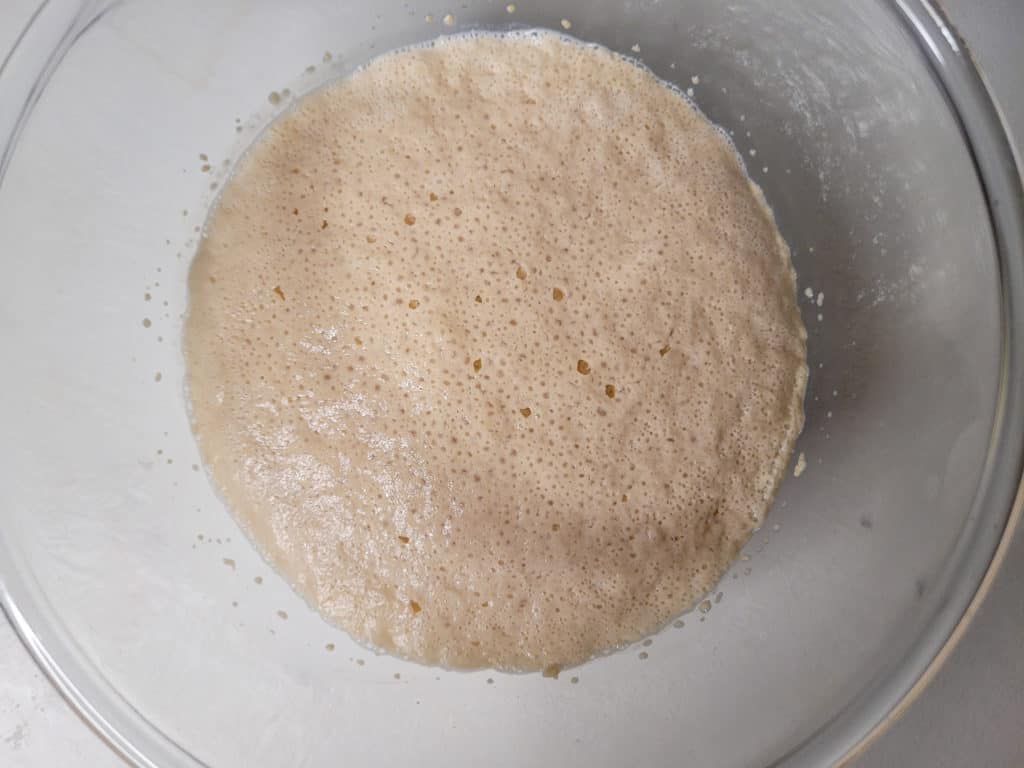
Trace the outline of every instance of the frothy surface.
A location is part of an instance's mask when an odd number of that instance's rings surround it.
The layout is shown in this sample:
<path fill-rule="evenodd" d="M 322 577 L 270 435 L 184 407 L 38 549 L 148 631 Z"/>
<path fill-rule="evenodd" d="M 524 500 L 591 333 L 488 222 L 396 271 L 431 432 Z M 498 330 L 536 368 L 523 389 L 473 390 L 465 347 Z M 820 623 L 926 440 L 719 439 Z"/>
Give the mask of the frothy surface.
<path fill-rule="evenodd" d="M 571 663 L 646 635 L 709 591 L 763 517 L 802 424 L 806 349 L 788 250 L 727 140 L 678 94 L 623 57 L 548 33 L 461 37 L 381 57 L 356 74 L 304 99 L 253 147 L 224 191 L 192 269 L 185 344 L 195 432 L 214 482 L 262 552 L 317 610 L 361 641 L 423 662 L 532 670 Z"/>

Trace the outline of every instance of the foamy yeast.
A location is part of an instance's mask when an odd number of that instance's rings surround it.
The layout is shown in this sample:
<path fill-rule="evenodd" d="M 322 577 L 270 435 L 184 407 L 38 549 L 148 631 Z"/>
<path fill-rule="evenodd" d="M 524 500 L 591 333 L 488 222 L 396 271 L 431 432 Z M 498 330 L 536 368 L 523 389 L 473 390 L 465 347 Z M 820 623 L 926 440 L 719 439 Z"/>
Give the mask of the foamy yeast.
<path fill-rule="evenodd" d="M 685 100 L 646 71 L 611 52 L 546 33 L 461 37 L 381 57 L 353 76 L 304 99 L 252 148 L 223 194 L 192 270 L 185 342 L 195 431 L 214 483 L 262 552 L 318 611 L 362 642 L 417 660 L 460 667 L 531 669 L 576 662 L 649 633 L 711 588 L 764 515 L 802 423 L 806 347 L 788 251 L 728 141 Z"/>

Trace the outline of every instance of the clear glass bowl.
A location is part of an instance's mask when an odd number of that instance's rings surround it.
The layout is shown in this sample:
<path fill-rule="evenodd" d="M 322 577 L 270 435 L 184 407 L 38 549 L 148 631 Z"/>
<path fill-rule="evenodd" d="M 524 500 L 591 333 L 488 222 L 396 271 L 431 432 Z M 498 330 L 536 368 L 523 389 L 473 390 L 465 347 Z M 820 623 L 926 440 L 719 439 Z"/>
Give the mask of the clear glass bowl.
<path fill-rule="evenodd" d="M 912 697 L 947 651 L 1016 517 L 1024 410 L 1020 316 L 1024 279 L 1020 182 L 994 106 L 957 35 L 927 0 L 776 0 L 748 3 L 580 0 L 463 3 L 230 0 L 48 1 L 37 12 L 0 74 L 0 240 L 6 288 L 0 311 L 0 350 L 7 372 L 1 395 L 0 590 L 4 608 L 46 671 L 91 724 L 132 762 L 143 766 L 374 765 L 822 765 L 850 755 Z M 560 27 L 565 18 L 573 34 L 639 57 L 659 75 L 688 89 L 708 116 L 731 132 L 794 251 L 812 369 L 801 450 L 808 470 L 784 484 L 767 522 L 711 597 L 712 611 L 687 615 L 644 647 L 630 648 L 548 679 L 535 675 L 447 672 L 371 654 L 319 619 L 261 562 L 201 473 L 186 413 L 180 340 L 187 268 L 216 190 L 258 132 L 295 98 L 388 49 L 469 28 Z"/>

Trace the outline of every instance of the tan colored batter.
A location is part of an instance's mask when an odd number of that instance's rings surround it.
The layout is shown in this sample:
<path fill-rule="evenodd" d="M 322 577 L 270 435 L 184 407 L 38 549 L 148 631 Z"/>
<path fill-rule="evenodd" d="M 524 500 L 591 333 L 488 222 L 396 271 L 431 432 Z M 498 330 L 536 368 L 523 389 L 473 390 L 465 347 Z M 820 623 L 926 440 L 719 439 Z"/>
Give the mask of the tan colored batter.
<path fill-rule="evenodd" d="M 253 147 L 224 191 L 192 269 L 185 343 L 194 426 L 207 467 L 226 501 L 263 553 L 317 610 L 361 641 L 416 660 L 458 667 L 537 669 L 573 663 L 649 634 L 712 587 L 764 515 L 802 425 L 806 349 L 788 250 L 728 141 L 679 95 L 634 64 L 606 50 L 543 32 L 522 35 L 458 37 L 382 57 L 355 75 L 303 100 Z"/>

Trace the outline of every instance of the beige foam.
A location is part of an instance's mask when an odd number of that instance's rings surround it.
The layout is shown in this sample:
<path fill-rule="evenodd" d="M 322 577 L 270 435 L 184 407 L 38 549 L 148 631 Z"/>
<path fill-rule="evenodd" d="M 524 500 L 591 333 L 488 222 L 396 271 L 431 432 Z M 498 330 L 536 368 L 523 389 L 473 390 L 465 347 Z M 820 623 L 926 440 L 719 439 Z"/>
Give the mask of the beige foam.
<path fill-rule="evenodd" d="M 677 93 L 619 55 L 544 32 L 524 35 L 459 37 L 380 58 L 353 76 L 303 100 L 253 147 L 224 191 L 192 269 L 185 345 L 195 430 L 205 462 L 224 498 L 262 552 L 317 610 L 361 641 L 413 659 L 458 667 L 534 669 L 577 662 L 650 633 L 711 588 L 764 515 L 802 424 L 806 350 L 788 251 L 727 140 Z"/>

